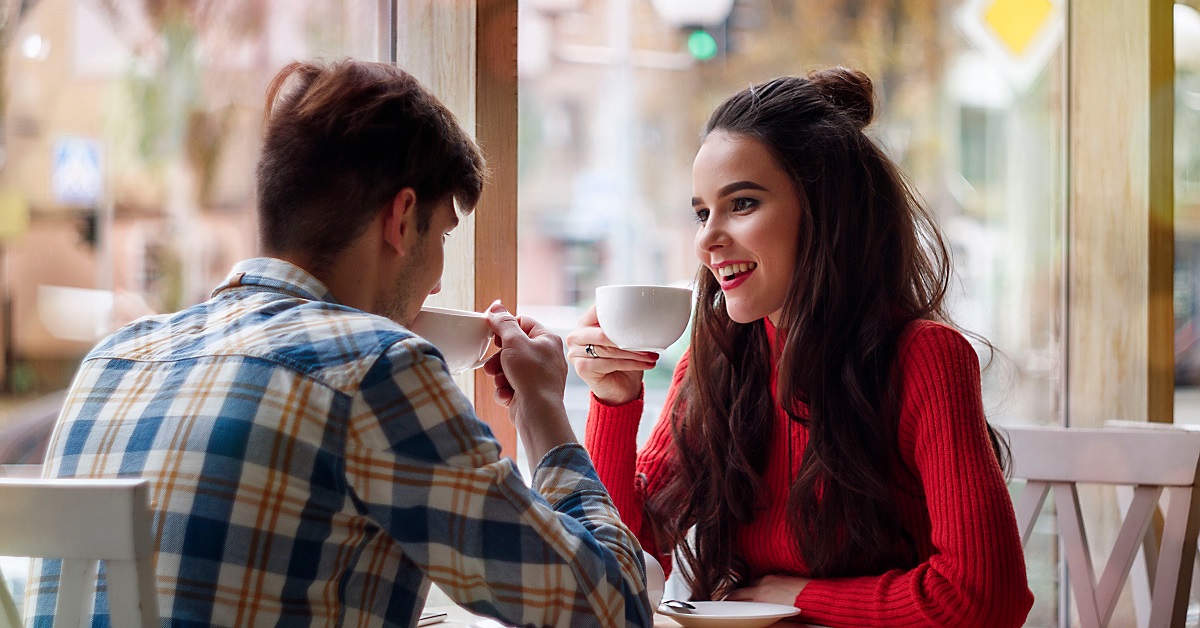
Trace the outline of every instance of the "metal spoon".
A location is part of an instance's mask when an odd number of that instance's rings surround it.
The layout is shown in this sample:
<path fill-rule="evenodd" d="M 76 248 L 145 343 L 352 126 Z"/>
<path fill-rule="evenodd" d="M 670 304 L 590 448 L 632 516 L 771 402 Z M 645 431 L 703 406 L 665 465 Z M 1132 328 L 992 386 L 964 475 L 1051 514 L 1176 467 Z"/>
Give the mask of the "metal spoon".
<path fill-rule="evenodd" d="M 684 613 L 690 613 L 696 610 L 695 606 L 683 601 L 671 599 L 673 600 L 669 600 L 663 601 L 662 604 L 674 610 Z"/>

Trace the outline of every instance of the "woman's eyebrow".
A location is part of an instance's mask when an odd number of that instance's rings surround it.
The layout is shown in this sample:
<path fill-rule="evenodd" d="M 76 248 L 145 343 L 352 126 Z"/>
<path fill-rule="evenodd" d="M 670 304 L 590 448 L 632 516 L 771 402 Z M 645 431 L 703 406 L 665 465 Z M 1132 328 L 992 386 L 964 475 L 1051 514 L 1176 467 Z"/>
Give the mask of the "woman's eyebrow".
<path fill-rule="evenodd" d="M 769 190 L 760 184 L 746 180 L 729 183 L 718 190 L 718 198 L 724 197 L 735 192 L 748 189 L 768 192 Z M 699 197 L 692 197 L 692 207 L 704 204 Z"/>
<path fill-rule="evenodd" d="M 723 197 L 738 191 L 748 189 L 766 192 L 767 188 L 755 182 L 746 180 L 729 183 L 718 191 L 718 196 Z"/>

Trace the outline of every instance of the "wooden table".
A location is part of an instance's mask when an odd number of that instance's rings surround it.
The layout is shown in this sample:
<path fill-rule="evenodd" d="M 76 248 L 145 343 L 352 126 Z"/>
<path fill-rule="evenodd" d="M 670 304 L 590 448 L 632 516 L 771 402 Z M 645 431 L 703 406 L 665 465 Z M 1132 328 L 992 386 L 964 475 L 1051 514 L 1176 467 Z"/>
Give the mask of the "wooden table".
<path fill-rule="evenodd" d="M 434 624 L 429 628 L 498 628 L 501 624 L 474 614 L 456 605 L 448 606 L 426 606 L 427 611 L 447 612 L 447 621 L 438 624 Z M 655 614 L 654 628 L 680 628 L 680 624 L 665 615 Z M 803 628 L 810 625 L 782 621 L 772 625 L 781 628 Z"/>

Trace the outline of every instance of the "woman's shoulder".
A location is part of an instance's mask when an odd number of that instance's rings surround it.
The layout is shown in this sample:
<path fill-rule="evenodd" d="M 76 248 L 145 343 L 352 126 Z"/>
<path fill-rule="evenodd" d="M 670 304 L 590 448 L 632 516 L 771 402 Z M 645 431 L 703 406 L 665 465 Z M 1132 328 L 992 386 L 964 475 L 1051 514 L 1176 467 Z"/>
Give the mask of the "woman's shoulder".
<path fill-rule="evenodd" d="M 959 413 L 945 411 L 952 407 L 970 407 L 983 411 L 979 403 L 981 380 L 980 359 L 974 348 L 962 332 L 950 325 L 934 321 L 923 320 L 910 323 L 902 331 L 898 344 L 893 375 L 898 386 L 902 407 L 916 411 L 904 413 L 908 420 L 928 421 L 936 417 L 956 417 Z"/>
<path fill-rule="evenodd" d="M 956 352 L 965 350 L 974 351 L 969 341 L 957 328 L 942 322 L 931 320 L 920 319 L 909 322 L 901 331 L 897 344 L 897 355 L 903 357 L 916 353 L 935 352 Z"/>
<path fill-rule="evenodd" d="M 948 376 L 953 373 L 955 377 L 971 374 L 973 380 L 979 376 L 980 361 L 975 349 L 962 332 L 949 324 L 930 320 L 917 320 L 909 323 L 901 332 L 897 345 L 895 357 L 898 374 L 903 380 L 924 380 L 931 377 L 939 378 L 938 373 Z"/>

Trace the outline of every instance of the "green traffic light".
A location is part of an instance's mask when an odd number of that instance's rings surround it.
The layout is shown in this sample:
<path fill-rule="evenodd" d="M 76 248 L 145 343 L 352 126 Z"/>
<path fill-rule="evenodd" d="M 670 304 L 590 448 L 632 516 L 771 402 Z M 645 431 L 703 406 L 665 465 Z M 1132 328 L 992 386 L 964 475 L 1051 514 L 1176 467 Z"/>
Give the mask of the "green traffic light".
<path fill-rule="evenodd" d="M 690 54 L 696 59 L 702 61 L 706 61 L 715 57 L 718 53 L 718 45 L 714 37 L 709 33 L 703 30 L 695 30 L 689 34 L 687 41 L 687 47 Z"/>

